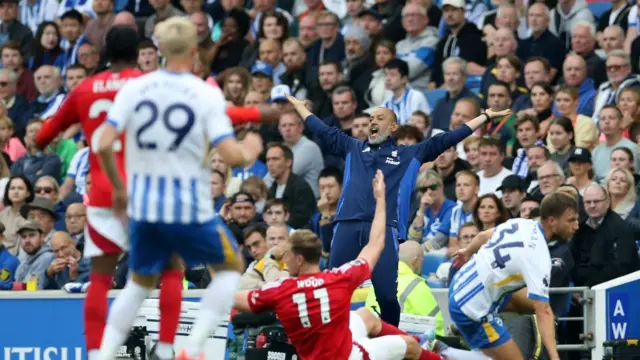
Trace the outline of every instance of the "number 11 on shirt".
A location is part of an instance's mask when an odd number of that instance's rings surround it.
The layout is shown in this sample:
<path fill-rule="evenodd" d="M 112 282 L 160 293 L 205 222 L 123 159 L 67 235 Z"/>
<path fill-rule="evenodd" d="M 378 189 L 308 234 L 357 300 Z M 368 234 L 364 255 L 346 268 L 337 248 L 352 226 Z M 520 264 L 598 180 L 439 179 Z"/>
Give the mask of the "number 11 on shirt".
<path fill-rule="evenodd" d="M 321 316 L 322 324 L 326 324 L 331 321 L 329 297 L 328 292 L 326 288 L 319 288 L 313 291 L 314 299 L 320 302 L 320 312 Z M 311 323 L 309 318 L 309 314 L 308 310 L 307 303 L 306 293 L 296 293 L 292 295 L 292 299 L 295 304 L 297 304 L 299 316 L 303 327 L 307 328 L 311 327 Z"/>

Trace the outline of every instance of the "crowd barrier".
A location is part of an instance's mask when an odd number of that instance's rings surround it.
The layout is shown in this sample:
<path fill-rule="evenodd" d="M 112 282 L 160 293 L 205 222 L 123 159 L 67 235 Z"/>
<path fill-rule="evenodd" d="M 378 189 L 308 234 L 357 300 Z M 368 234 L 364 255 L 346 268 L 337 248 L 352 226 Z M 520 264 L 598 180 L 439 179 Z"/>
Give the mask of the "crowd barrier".
<path fill-rule="evenodd" d="M 0 292 L 0 349 L 4 360 L 86 360 L 83 329 L 83 294 L 68 294 L 62 291 L 37 291 L 33 292 Z M 593 359 L 602 359 L 604 352 L 603 344 L 605 341 L 640 338 L 640 289 L 640 271 L 588 289 L 574 288 L 558 289 L 553 291 L 581 293 L 585 310 L 584 318 L 566 318 L 561 320 L 570 321 L 584 321 L 583 344 L 565 344 L 560 347 L 565 350 L 591 350 Z M 184 292 L 184 300 L 181 319 L 175 346 L 180 347 L 192 325 L 202 290 L 189 290 Z M 228 321 L 218 327 L 210 339 L 207 348 L 207 359 L 224 359 L 226 341 L 228 332 Z M 157 300 L 147 301 L 135 323 L 146 326 L 152 338 L 157 337 Z M 447 289 L 433 289 L 432 291 L 439 305 L 446 327 L 450 324 Z M 358 289 L 352 299 L 352 309 L 363 306 L 368 289 Z M 109 295 L 111 299 L 117 295 L 118 291 L 112 291 Z M 153 292 L 152 298 L 157 298 L 157 292 Z"/>

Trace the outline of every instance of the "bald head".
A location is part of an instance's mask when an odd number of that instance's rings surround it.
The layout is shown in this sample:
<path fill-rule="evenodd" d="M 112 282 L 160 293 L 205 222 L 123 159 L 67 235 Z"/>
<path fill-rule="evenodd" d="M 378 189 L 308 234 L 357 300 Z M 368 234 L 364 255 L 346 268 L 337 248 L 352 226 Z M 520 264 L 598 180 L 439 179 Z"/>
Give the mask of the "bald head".
<path fill-rule="evenodd" d="M 270 249 L 275 246 L 282 244 L 284 242 L 288 241 L 289 237 L 289 231 L 286 225 L 273 225 L 269 226 L 266 232 L 267 247 Z"/>
<path fill-rule="evenodd" d="M 423 252 L 422 247 L 418 242 L 414 241 L 406 241 L 399 246 L 399 260 L 409 264 L 417 258 L 423 256 Z"/>
<path fill-rule="evenodd" d="M 72 239 L 69 234 L 65 232 L 60 231 L 54 233 L 51 239 L 50 244 L 52 250 L 56 255 L 57 258 L 65 258 L 73 255 L 78 251 L 75 246 L 75 243 Z"/>
<path fill-rule="evenodd" d="M 512 30 L 508 28 L 500 28 L 495 32 L 494 36 L 494 40 L 493 47 L 494 51 L 497 56 L 501 56 L 509 54 L 515 54 L 517 46 L 517 42 L 514 34 Z"/>
<path fill-rule="evenodd" d="M 583 82 L 587 76 L 587 66 L 585 61 L 583 57 L 577 54 L 573 53 L 567 56 L 563 64 L 563 76 L 566 84 L 570 86 L 578 88 Z"/>
<path fill-rule="evenodd" d="M 618 25 L 609 25 L 603 32 L 603 38 L 602 36 L 603 47 L 606 53 L 610 52 L 617 49 L 623 49 L 624 41 L 625 34 L 623 29 Z"/>
<path fill-rule="evenodd" d="M 122 12 L 117 13 L 114 18 L 113 25 L 123 25 L 130 26 L 136 29 L 137 31 L 136 21 L 135 23 L 135 18 L 131 13 L 126 11 L 122 11 Z"/>

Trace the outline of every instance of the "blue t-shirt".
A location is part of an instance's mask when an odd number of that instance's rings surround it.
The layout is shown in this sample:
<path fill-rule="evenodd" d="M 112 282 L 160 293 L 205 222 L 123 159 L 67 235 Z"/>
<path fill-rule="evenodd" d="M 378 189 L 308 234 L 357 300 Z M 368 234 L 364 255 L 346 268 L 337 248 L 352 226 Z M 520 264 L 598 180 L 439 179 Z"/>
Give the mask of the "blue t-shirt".
<path fill-rule="evenodd" d="M 432 209 L 430 208 L 425 211 L 424 218 L 423 239 L 427 239 L 435 236 L 439 230 L 442 223 L 449 220 L 451 216 L 452 209 L 456 206 L 456 202 L 455 202 L 446 198 L 437 214 L 434 214 Z"/>
<path fill-rule="evenodd" d="M 264 163 L 259 160 L 257 160 L 250 168 L 246 170 L 241 167 L 232 169 L 232 176 L 239 179 L 243 181 L 252 176 L 256 176 L 262 179 L 268 173 L 268 169 Z"/>

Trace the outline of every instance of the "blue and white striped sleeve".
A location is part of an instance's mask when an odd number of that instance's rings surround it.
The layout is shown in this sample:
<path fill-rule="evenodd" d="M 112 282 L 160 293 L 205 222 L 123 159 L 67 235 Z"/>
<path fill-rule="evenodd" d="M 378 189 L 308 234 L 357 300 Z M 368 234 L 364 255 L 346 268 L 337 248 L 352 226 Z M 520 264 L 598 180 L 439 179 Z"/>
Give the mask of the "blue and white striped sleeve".
<path fill-rule="evenodd" d="M 106 111 L 108 110 L 106 122 L 117 129 L 118 133 L 124 132 L 131 115 L 134 111 L 135 105 L 139 96 L 139 91 L 137 95 L 132 82 L 136 80 L 129 80 L 129 82 L 123 86 L 117 94 L 112 104 L 108 103 L 107 100 L 103 103 L 104 109 L 95 109 L 97 110 Z M 97 102 L 91 107 L 95 107 L 98 102 Z"/>

